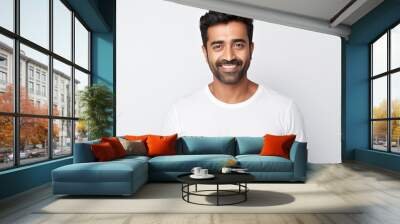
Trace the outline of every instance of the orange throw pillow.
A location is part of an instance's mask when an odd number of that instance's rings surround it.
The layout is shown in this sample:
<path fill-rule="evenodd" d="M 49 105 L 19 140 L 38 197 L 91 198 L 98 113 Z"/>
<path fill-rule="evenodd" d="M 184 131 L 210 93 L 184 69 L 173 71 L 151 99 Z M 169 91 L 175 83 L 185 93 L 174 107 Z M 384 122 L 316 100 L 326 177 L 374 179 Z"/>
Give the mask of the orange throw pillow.
<path fill-rule="evenodd" d="M 155 157 L 153 156 L 170 155 L 175 155 L 176 153 L 176 146 L 177 134 L 173 134 L 175 135 L 167 136 L 149 135 L 147 138 L 146 142 L 148 147 L 148 156 Z"/>
<path fill-rule="evenodd" d="M 279 156 L 288 159 L 290 158 L 290 149 L 294 141 L 295 141 L 296 135 L 292 135 L 278 136 L 266 134 L 264 138 L 263 148 L 261 150 L 260 155 L 265 156 Z"/>
<path fill-rule="evenodd" d="M 117 157 L 113 148 L 111 144 L 107 142 L 103 142 L 98 144 L 93 144 L 91 145 L 91 149 L 96 159 L 96 160 L 101 162 L 103 161 L 107 161 L 112 160 L 117 158 Z"/>
<path fill-rule="evenodd" d="M 126 155 L 126 151 L 121 143 L 117 137 L 103 137 L 101 140 L 101 142 L 109 142 L 112 147 L 114 151 L 117 158 L 125 157 Z"/>
<path fill-rule="evenodd" d="M 127 135 L 123 137 L 126 138 L 124 139 L 131 141 L 135 141 L 140 140 L 144 142 L 145 142 L 149 135 L 135 136 L 131 135 Z"/>

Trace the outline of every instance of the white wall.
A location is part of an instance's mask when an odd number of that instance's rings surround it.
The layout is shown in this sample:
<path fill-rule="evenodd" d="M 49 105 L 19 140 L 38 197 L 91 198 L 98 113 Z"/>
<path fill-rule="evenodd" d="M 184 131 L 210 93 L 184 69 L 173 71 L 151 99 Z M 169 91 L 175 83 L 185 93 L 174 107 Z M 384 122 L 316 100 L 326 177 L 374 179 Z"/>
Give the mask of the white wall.
<path fill-rule="evenodd" d="M 132 134 L 160 133 L 165 115 L 171 104 L 181 97 L 203 87 L 212 80 L 212 75 L 201 51 L 201 40 L 199 28 L 199 19 L 206 11 L 161 0 L 138 1 L 124 0 L 117 0 L 117 135 Z M 341 117 L 341 43 L 339 37 L 258 21 L 254 22 L 254 38 L 255 48 L 248 76 L 252 80 L 270 87 L 294 99 L 303 114 L 308 139 L 309 161 L 313 163 L 336 163 L 341 161 L 340 131 Z"/>

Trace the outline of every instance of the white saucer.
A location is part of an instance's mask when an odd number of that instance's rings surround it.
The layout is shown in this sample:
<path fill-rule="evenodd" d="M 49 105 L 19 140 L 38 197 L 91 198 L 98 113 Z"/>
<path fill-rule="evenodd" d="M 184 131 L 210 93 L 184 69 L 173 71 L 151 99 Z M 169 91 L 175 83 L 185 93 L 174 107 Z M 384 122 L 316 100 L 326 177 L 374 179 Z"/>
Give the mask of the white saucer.
<path fill-rule="evenodd" d="M 215 176 L 211 174 L 203 175 L 196 175 L 192 174 L 191 176 L 190 174 L 190 178 L 197 179 L 210 179 L 215 177 Z"/>

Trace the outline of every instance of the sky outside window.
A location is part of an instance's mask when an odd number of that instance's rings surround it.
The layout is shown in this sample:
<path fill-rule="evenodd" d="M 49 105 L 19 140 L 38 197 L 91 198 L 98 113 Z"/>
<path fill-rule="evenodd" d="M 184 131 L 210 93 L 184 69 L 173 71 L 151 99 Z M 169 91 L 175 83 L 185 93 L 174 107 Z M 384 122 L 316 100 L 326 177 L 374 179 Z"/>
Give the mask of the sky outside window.
<path fill-rule="evenodd" d="M 72 26 L 71 22 L 72 16 L 72 12 L 59 0 L 53 0 L 53 19 L 54 17 L 53 24 L 53 51 L 56 53 L 69 60 L 71 60 L 71 51 L 72 45 L 71 41 L 72 35 Z"/>
<path fill-rule="evenodd" d="M 22 36 L 47 49 L 48 49 L 49 45 L 49 0 L 20 0 L 20 31 Z"/>
<path fill-rule="evenodd" d="M 75 63 L 87 69 L 89 68 L 89 63 L 88 59 L 89 51 L 88 53 L 89 43 L 89 33 L 77 18 L 75 18 Z"/>
<path fill-rule="evenodd" d="M 373 76 L 380 74 L 387 71 L 387 34 L 386 34 L 381 37 L 372 45 L 373 47 Z"/>
<path fill-rule="evenodd" d="M 13 11 L 14 13 L 13 6 L 13 0 L 0 0 L 0 7 L 1 11 L 0 16 L 0 26 L 9 30 L 11 31 L 15 30 L 13 28 L 13 15 L 14 17 Z"/>
<path fill-rule="evenodd" d="M 400 24 L 391 30 L 391 69 L 395 69 L 400 67 Z"/>

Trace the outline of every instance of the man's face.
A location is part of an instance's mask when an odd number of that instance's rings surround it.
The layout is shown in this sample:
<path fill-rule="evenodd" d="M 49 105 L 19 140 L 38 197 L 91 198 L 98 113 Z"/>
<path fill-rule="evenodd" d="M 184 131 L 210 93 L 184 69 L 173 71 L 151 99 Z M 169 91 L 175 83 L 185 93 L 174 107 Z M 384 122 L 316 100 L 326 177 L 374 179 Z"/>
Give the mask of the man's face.
<path fill-rule="evenodd" d="M 247 75 L 247 71 L 250 65 L 250 62 L 253 49 L 253 43 L 250 43 L 248 38 L 246 26 L 243 22 L 233 21 L 226 24 L 218 24 L 208 28 L 208 39 L 206 49 L 203 45 L 203 52 L 205 55 L 212 72 L 217 79 L 223 83 L 233 85 L 238 83 L 243 77 Z"/>

